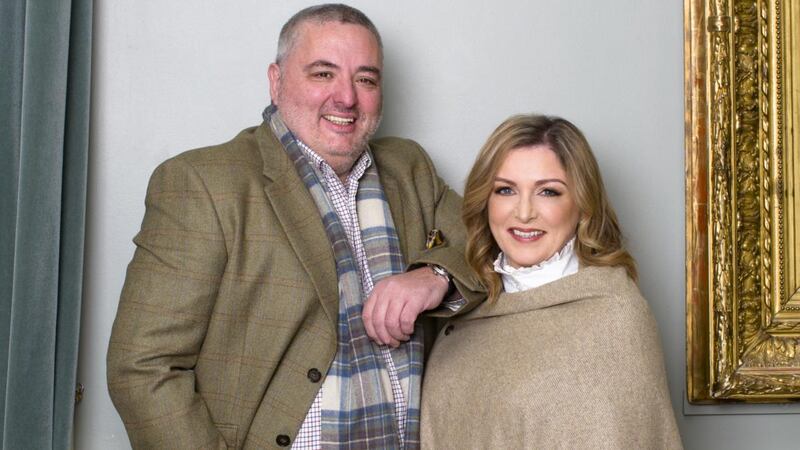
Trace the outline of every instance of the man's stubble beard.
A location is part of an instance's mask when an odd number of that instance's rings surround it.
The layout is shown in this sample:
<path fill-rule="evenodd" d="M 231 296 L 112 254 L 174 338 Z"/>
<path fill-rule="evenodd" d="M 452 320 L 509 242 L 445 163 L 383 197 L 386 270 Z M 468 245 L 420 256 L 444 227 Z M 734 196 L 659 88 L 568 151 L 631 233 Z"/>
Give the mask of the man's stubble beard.
<path fill-rule="evenodd" d="M 376 133 L 382 121 L 382 103 L 381 105 L 381 111 L 375 119 L 373 124 L 369 126 L 363 136 L 357 141 L 353 143 L 352 147 L 343 152 L 338 150 L 335 153 L 340 156 L 349 156 L 354 162 L 367 149 L 369 141 Z M 295 136 L 299 140 L 316 152 L 319 153 L 324 150 L 311 147 L 311 143 L 304 140 L 296 134 L 296 130 L 289 124 L 294 123 L 300 123 L 303 119 L 304 113 L 297 108 L 285 107 L 278 107 L 278 112 L 284 123 Z M 282 92 L 278 92 L 278 100 L 285 106 L 287 102 L 280 101 L 283 96 Z M 365 114 L 361 113 L 357 120 L 360 121 L 365 120 Z M 328 149 L 323 149 L 330 153 Z"/>

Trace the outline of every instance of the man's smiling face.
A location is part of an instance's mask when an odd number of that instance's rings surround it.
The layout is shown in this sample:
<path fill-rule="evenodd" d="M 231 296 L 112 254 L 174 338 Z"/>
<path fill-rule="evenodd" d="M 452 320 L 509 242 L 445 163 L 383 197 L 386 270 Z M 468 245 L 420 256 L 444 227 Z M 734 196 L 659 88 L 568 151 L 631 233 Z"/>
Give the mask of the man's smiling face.
<path fill-rule="evenodd" d="M 270 93 L 283 121 L 296 137 L 324 158 L 340 176 L 349 172 L 354 162 L 365 149 L 368 141 L 378 127 L 381 118 L 382 98 L 381 79 L 382 71 L 381 50 L 377 41 L 368 29 L 358 25 L 330 22 L 318 23 L 311 21 L 299 25 L 295 41 L 280 65 L 272 64 L 269 69 Z"/>

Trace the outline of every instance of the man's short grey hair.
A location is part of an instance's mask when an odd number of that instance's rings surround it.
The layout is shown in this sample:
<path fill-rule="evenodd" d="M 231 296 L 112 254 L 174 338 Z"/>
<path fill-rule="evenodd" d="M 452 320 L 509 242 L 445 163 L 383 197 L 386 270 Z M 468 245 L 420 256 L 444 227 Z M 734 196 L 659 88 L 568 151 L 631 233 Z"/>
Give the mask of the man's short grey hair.
<path fill-rule="evenodd" d="M 358 9 L 342 4 L 322 4 L 303 9 L 290 18 L 281 29 L 275 61 L 279 65 L 296 43 L 299 26 L 305 22 L 314 22 L 318 24 L 329 22 L 336 22 L 344 24 L 352 24 L 362 26 L 372 33 L 376 40 L 382 54 L 383 49 L 381 37 L 377 29 L 370 19 Z"/>

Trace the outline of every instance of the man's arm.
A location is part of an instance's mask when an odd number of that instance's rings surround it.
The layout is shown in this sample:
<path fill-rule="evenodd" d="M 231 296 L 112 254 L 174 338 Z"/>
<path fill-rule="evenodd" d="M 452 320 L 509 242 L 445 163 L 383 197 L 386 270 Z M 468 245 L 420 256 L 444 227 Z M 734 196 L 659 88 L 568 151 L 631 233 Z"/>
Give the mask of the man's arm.
<path fill-rule="evenodd" d="M 226 244 L 214 206 L 201 178 L 190 165 L 178 159 L 172 159 L 156 169 L 151 179 L 146 200 L 146 211 L 141 230 L 134 240 L 137 248 L 128 270 L 111 336 L 107 358 L 107 377 L 111 397 L 122 418 L 134 448 L 226 448 L 226 443 L 214 424 L 204 401 L 197 392 L 194 368 L 204 339 L 227 258 Z"/>
<path fill-rule="evenodd" d="M 422 312 L 434 309 L 440 305 L 449 288 L 450 284 L 432 271 L 430 267 L 421 267 L 404 273 L 391 276 L 377 283 L 364 305 L 362 316 L 367 334 L 378 343 L 396 347 L 403 341 L 408 340 L 413 332 L 416 319 Z"/>
<path fill-rule="evenodd" d="M 465 300 L 465 304 L 455 311 L 443 308 L 435 314 L 444 317 L 469 311 L 485 299 L 485 294 L 466 263 L 464 255 L 466 236 L 461 217 L 462 198 L 437 176 L 432 162 L 421 148 L 418 149 L 424 158 L 433 183 L 434 228 L 441 230 L 444 240 L 442 244 L 423 251 L 408 262 L 412 269 L 405 273 L 388 277 L 378 282 L 365 303 L 362 315 L 367 333 L 375 342 L 395 346 L 407 339 L 413 330 L 413 323 L 421 312 L 436 309 L 441 303 L 449 288 L 448 284 L 425 264 L 435 264 L 441 266 L 451 275 L 453 285 Z M 424 240 L 420 240 L 416 245 L 424 246 Z"/>

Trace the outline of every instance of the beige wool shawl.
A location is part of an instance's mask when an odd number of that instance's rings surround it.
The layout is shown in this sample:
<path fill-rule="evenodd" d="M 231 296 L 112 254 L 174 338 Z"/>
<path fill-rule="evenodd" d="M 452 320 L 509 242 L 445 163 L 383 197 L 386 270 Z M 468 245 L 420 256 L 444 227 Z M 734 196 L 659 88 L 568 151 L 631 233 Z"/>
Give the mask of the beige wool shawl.
<path fill-rule="evenodd" d="M 421 435 L 422 447 L 430 449 L 508 448 L 565 449 L 591 448 L 628 449 L 681 449 L 682 445 L 671 406 L 656 323 L 637 287 L 622 268 L 583 267 L 577 273 L 528 291 L 502 294 L 495 304 L 485 303 L 464 317 L 449 322 L 438 337 L 426 366 L 422 392 Z"/>

